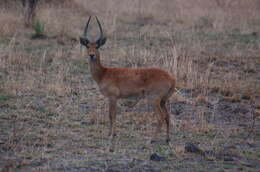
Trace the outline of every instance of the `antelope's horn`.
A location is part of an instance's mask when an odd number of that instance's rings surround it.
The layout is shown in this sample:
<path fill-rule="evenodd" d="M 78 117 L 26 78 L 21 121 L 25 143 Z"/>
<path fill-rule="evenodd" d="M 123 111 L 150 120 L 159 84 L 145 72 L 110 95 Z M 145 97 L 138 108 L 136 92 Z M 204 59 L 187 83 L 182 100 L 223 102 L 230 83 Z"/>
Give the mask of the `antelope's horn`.
<path fill-rule="evenodd" d="M 98 40 L 103 38 L 103 32 L 102 27 L 99 21 L 97 16 L 96 15 L 96 19 L 99 26 L 100 32 L 100 38 L 99 36 Z"/>
<path fill-rule="evenodd" d="M 89 24 L 91 19 L 91 15 L 88 20 L 84 29 L 84 32 L 83 35 L 86 39 L 87 37 L 88 26 Z"/>

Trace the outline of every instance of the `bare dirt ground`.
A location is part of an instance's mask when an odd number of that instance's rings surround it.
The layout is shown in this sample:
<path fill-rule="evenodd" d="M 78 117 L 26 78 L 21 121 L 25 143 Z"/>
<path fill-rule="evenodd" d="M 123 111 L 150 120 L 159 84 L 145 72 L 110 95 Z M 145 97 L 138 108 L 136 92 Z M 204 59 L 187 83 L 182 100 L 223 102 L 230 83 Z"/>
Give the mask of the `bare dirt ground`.
<path fill-rule="evenodd" d="M 107 8 L 99 7 L 102 13 L 90 11 L 95 3 L 77 0 L 75 4 L 80 4 L 80 8 L 76 6 L 55 8 L 44 5 L 39 7 L 36 18 L 45 25 L 44 38 L 32 39 L 36 27 L 26 29 L 13 9 L 6 9 L 0 19 L 4 23 L 0 28 L 0 171 L 105 171 L 109 172 L 124 171 L 260 171 L 260 57 L 259 8 L 255 4 L 249 13 L 246 4 L 231 4 L 220 3 L 206 14 L 200 14 L 206 3 L 201 3 L 190 10 L 183 2 L 176 1 L 177 7 L 169 2 L 164 5 L 154 0 L 147 8 L 135 9 L 140 4 L 136 1 L 126 5 L 118 4 L 119 9 L 116 14 L 110 12 L 116 7 L 107 2 Z M 104 29 L 108 37 L 108 43 L 100 50 L 102 63 L 109 66 L 138 67 L 154 66 L 162 68 L 177 76 L 177 91 L 167 104 L 171 117 L 171 144 L 164 143 L 165 136 L 163 131 L 157 143 L 150 143 L 157 123 L 152 108 L 143 99 L 134 106 L 132 101 L 121 100 L 118 105 L 119 111 L 117 117 L 117 135 L 114 144 L 114 152 L 109 151 L 111 144 L 108 134 L 108 107 L 106 98 L 101 95 L 96 84 L 91 77 L 85 50 L 80 47 L 78 37 L 81 33 L 87 16 L 92 12 L 101 16 Z M 174 9 L 172 14 L 166 14 L 157 9 L 157 5 L 165 10 Z M 233 18 L 232 14 L 238 16 L 240 10 L 244 12 L 240 19 Z M 232 9 L 229 13 L 222 9 L 228 7 Z M 195 145 L 194 150 L 188 145 Z M 191 14 L 185 15 L 187 9 Z M 253 3 L 260 4 L 255 1 L 248 1 Z M 68 15 L 64 17 L 64 10 Z M 227 21 L 232 22 L 231 27 Z"/>

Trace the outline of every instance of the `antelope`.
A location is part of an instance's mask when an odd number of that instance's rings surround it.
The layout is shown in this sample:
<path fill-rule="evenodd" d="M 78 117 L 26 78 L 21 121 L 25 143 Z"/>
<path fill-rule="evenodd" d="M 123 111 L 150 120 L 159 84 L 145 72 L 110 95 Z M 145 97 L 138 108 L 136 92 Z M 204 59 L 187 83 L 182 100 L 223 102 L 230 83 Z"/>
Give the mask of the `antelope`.
<path fill-rule="evenodd" d="M 109 104 L 109 120 L 110 124 L 109 131 L 109 136 L 112 137 L 116 136 L 115 129 L 115 124 L 117 109 L 117 103 L 118 99 L 125 98 L 147 98 L 152 105 L 157 115 L 158 124 L 156 129 L 155 136 L 161 131 L 161 128 L 164 122 L 166 123 L 166 142 L 168 143 L 170 140 L 169 133 L 170 121 L 170 117 L 168 112 L 166 108 L 166 102 L 170 97 L 173 93 L 175 89 L 176 79 L 167 72 L 161 69 L 157 68 L 125 68 L 109 67 L 103 66 L 100 60 L 100 55 L 99 48 L 105 44 L 107 39 L 103 36 L 103 32 L 102 27 L 99 20 L 96 15 L 96 20 L 99 27 L 100 33 L 99 38 L 94 41 L 90 41 L 87 37 L 88 28 L 91 17 L 90 16 L 85 26 L 83 36 L 80 37 L 80 44 L 87 48 L 87 54 L 89 61 L 90 70 L 92 77 L 97 84 L 101 93 L 108 98 Z"/>

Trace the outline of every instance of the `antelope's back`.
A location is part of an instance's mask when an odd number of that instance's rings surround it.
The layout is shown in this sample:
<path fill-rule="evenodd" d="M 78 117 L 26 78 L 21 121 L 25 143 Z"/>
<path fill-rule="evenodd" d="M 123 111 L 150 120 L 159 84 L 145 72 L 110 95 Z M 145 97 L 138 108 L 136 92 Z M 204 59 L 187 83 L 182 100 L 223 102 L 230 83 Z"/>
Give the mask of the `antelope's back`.
<path fill-rule="evenodd" d="M 157 68 L 107 68 L 105 76 L 103 82 L 107 83 L 112 84 L 118 88 L 122 92 L 129 94 L 132 92 L 134 94 L 140 94 L 152 92 L 156 92 L 171 89 L 169 88 L 174 87 L 175 83 L 175 78 L 173 77 L 167 72 L 161 69 Z"/>

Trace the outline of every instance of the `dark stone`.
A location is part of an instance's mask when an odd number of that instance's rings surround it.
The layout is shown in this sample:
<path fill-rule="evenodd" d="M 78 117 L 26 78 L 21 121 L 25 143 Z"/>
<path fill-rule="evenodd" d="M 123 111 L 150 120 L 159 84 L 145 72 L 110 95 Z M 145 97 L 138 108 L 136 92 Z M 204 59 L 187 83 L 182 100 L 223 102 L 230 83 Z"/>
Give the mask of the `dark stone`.
<path fill-rule="evenodd" d="M 167 158 L 157 155 L 159 154 L 154 153 L 150 156 L 150 160 L 155 161 L 165 161 L 166 159 Z"/>
<path fill-rule="evenodd" d="M 199 147 L 192 143 L 189 143 L 189 142 L 185 144 L 185 151 L 188 152 L 200 154 L 204 155 L 205 154 Z"/>
<path fill-rule="evenodd" d="M 44 162 L 36 161 L 34 162 L 33 162 L 29 165 L 32 167 L 38 167 L 44 165 Z"/>

